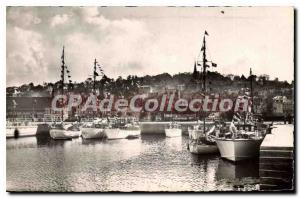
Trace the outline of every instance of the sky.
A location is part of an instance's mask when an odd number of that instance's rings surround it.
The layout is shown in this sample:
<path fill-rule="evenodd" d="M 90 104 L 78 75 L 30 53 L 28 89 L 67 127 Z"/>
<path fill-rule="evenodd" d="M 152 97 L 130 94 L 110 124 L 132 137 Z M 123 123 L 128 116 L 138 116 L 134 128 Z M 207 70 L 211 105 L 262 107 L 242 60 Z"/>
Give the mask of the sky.
<path fill-rule="evenodd" d="M 125 77 L 129 75 L 154 75 L 166 72 L 173 74 L 181 72 L 192 72 L 195 61 L 199 55 L 205 29 L 209 35 L 206 39 L 208 50 L 208 58 L 219 65 L 213 70 L 223 74 L 248 75 L 251 67 L 255 75 L 268 74 L 272 80 L 277 77 L 281 80 L 292 81 L 294 76 L 294 24 L 293 7 L 287 7 L 7 7 L 6 22 L 6 86 L 16 86 L 29 83 L 40 84 L 44 82 L 54 82 L 59 81 L 62 49 L 65 45 L 65 55 L 66 63 L 71 72 L 72 80 L 78 82 L 86 80 L 93 72 L 93 62 L 95 57 L 103 68 L 104 72 L 108 77 L 115 78 L 119 76 Z"/>

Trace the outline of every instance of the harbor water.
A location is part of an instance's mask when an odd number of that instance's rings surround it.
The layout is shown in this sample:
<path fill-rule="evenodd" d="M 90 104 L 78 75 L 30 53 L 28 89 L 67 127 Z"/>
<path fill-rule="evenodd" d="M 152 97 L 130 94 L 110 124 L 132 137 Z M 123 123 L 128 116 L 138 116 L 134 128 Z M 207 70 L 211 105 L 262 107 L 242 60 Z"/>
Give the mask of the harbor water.
<path fill-rule="evenodd" d="M 259 187 L 259 165 L 257 160 L 235 165 L 225 160 L 221 159 L 218 155 L 212 156 L 199 156 L 189 153 L 186 146 L 189 137 L 185 136 L 176 138 L 167 138 L 163 135 L 154 134 L 152 135 L 142 135 L 141 139 L 104 141 L 91 140 L 87 141 L 80 138 L 67 141 L 56 141 L 49 138 L 27 137 L 16 139 L 7 139 L 7 143 L 6 147 L 7 151 L 7 191 L 14 191 L 132 191 L 206 191 L 257 190 Z"/>

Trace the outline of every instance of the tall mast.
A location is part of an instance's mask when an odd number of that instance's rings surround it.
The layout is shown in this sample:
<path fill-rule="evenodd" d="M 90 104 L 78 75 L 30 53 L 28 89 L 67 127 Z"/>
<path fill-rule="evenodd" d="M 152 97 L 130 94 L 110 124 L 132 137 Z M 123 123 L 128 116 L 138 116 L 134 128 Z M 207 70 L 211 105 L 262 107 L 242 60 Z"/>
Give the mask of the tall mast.
<path fill-rule="evenodd" d="M 62 60 L 61 73 L 61 93 L 63 96 L 64 92 L 64 80 L 65 76 L 64 78 L 65 71 L 65 67 L 64 52 L 64 45 L 63 48 L 61 60 Z M 64 114 L 63 111 L 63 107 L 62 109 L 61 116 L 61 120 L 63 121 Z"/>
<path fill-rule="evenodd" d="M 250 98 L 251 96 L 252 105 L 251 112 L 254 113 L 254 105 L 253 90 L 253 77 L 252 70 L 250 67 Z"/>
<path fill-rule="evenodd" d="M 207 68 L 206 61 L 207 63 L 206 56 L 206 46 L 205 35 L 204 33 L 203 44 L 203 91 L 206 92 L 206 66 Z"/>
<path fill-rule="evenodd" d="M 94 66 L 93 79 L 93 94 L 97 94 L 95 92 L 96 88 L 95 90 L 96 87 L 96 83 L 95 85 L 96 81 L 96 66 L 97 62 L 95 58 L 94 62 Z"/>
<path fill-rule="evenodd" d="M 207 63 L 206 56 L 206 46 L 205 35 L 206 31 L 205 31 L 203 39 L 203 90 L 205 94 L 206 90 L 206 66 L 207 68 L 206 61 Z M 204 113 L 203 125 L 204 129 L 203 127 L 203 131 L 205 134 L 206 136 L 206 126 L 205 119 L 205 115 Z"/>
<path fill-rule="evenodd" d="M 61 58 L 62 62 L 61 71 L 61 84 L 62 82 L 61 91 L 62 95 L 64 92 L 64 82 L 65 78 L 64 80 L 65 76 L 64 78 L 65 72 L 65 68 L 64 53 L 64 47 L 63 45 L 62 57 Z"/>

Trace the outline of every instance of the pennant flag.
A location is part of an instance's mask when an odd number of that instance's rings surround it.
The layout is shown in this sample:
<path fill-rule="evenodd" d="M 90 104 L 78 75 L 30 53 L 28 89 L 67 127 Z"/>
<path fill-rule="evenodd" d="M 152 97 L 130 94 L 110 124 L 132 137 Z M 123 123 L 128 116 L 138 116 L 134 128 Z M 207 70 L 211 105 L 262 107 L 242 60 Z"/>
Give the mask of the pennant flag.
<path fill-rule="evenodd" d="M 96 76 L 98 76 L 100 75 L 96 72 L 94 72 L 95 77 Z"/>
<path fill-rule="evenodd" d="M 70 73 L 69 69 L 68 71 L 67 69 L 67 73 Z"/>
<path fill-rule="evenodd" d="M 70 78 L 72 77 L 68 75 L 68 78 Z"/>
<path fill-rule="evenodd" d="M 217 64 L 212 62 L 212 67 L 217 67 Z"/>
<path fill-rule="evenodd" d="M 205 29 L 205 35 L 209 36 L 209 35 Z"/>

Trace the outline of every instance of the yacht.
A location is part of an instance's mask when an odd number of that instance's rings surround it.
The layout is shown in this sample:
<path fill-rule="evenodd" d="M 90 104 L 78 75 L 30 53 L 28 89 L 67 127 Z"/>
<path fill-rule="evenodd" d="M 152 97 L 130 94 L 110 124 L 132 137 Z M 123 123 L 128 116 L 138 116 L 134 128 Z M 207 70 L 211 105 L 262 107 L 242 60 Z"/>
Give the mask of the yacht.
<path fill-rule="evenodd" d="M 165 133 L 166 137 L 181 137 L 182 135 L 182 130 L 179 124 L 175 122 L 171 122 L 168 127 L 168 128 L 165 129 Z"/>
<path fill-rule="evenodd" d="M 34 136 L 36 135 L 38 126 L 35 124 L 31 122 L 11 122 L 7 121 L 6 126 L 6 138 L 14 138 L 23 137 Z"/>
<path fill-rule="evenodd" d="M 129 118 L 118 118 L 114 119 L 109 119 L 109 123 L 110 122 L 108 127 L 104 129 L 105 136 L 106 136 L 108 140 L 117 139 L 123 139 L 128 138 L 128 139 L 141 137 L 140 136 L 141 134 L 141 130 L 137 122 L 134 121 Z"/>
<path fill-rule="evenodd" d="M 50 132 L 50 137 L 56 140 L 68 139 L 77 138 L 81 136 L 81 131 L 79 127 L 75 124 L 69 124 L 62 123 L 58 124 L 54 124 L 51 128 L 49 134 Z"/>
<path fill-rule="evenodd" d="M 229 127 L 229 135 L 221 138 L 216 138 L 216 142 L 222 158 L 224 158 L 234 162 L 240 161 L 257 157 L 259 156 L 260 146 L 265 136 L 270 129 L 265 125 L 264 125 L 260 119 L 256 118 L 253 112 L 253 110 L 250 106 L 241 116 L 237 111 L 233 116 L 232 120 Z M 253 100 L 253 86 L 252 82 L 253 78 L 251 67 L 250 70 L 250 77 L 249 75 L 250 83 L 250 96 L 246 95 L 242 97 L 249 100 Z M 234 121 L 238 123 L 236 127 Z"/>
<path fill-rule="evenodd" d="M 216 137 L 211 134 L 215 132 L 215 126 L 212 126 L 207 132 L 204 128 L 204 126 L 198 125 L 188 129 L 189 137 L 188 148 L 191 153 L 196 154 L 213 154 L 218 153 L 218 149 L 215 142 L 214 138 Z"/>
<path fill-rule="evenodd" d="M 238 130 L 236 126 L 235 126 L 233 122 L 232 121 L 229 128 L 231 135 L 230 137 L 217 138 L 215 139 L 216 143 L 221 155 L 221 157 L 229 160 L 235 162 L 257 157 L 259 156 L 260 146 L 265 136 L 265 130 L 261 131 L 254 129 L 255 127 L 250 125 L 250 126 L 246 131 L 244 130 Z"/>
<path fill-rule="evenodd" d="M 99 120 L 95 120 L 91 123 L 88 123 L 84 124 L 81 128 L 82 134 L 82 138 L 87 139 L 103 139 L 105 138 L 105 134 L 104 130 L 108 125 L 108 124 L 105 120 L 97 119 Z"/>
<path fill-rule="evenodd" d="M 62 107 L 61 114 L 61 123 L 58 124 L 54 123 L 52 125 L 49 132 L 50 133 L 50 137 L 56 140 L 57 139 L 70 139 L 75 138 L 81 136 L 81 132 L 79 127 L 78 124 L 68 124 L 64 123 L 64 113 L 66 108 Z M 65 65 L 64 46 L 63 49 L 61 59 L 62 63 L 61 68 L 61 81 L 60 79 L 61 87 L 60 94 L 63 95 L 64 95 L 65 83 L 66 78 L 70 79 L 69 80 L 68 85 L 69 88 L 71 84 L 72 86 L 72 81 L 71 79 L 70 72 L 66 64 Z M 61 101 L 62 104 L 65 101 Z"/>

